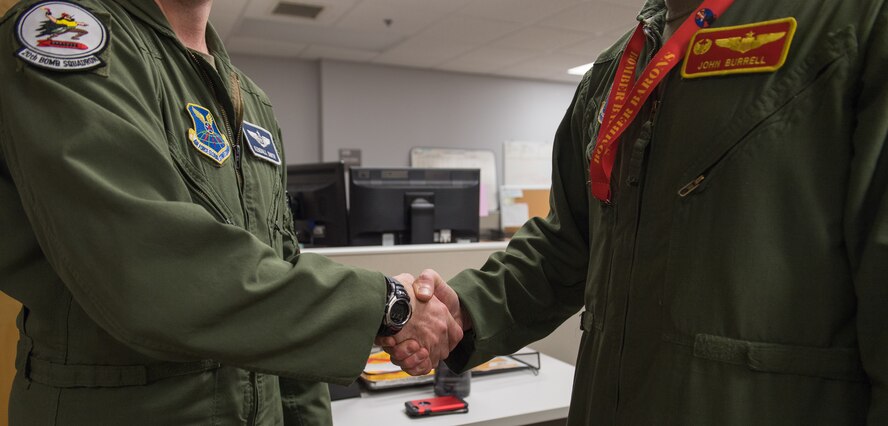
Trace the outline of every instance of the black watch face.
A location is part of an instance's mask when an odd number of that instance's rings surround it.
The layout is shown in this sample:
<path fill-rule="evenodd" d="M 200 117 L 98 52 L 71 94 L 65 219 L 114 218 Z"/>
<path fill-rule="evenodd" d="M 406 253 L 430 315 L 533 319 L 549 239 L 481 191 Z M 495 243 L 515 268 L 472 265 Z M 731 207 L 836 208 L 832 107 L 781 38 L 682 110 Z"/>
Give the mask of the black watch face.
<path fill-rule="evenodd" d="M 403 300 L 399 300 L 392 304 L 390 309 L 389 314 L 390 319 L 393 324 L 402 325 L 409 319 L 410 315 L 410 307 L 409 303 Z"/>

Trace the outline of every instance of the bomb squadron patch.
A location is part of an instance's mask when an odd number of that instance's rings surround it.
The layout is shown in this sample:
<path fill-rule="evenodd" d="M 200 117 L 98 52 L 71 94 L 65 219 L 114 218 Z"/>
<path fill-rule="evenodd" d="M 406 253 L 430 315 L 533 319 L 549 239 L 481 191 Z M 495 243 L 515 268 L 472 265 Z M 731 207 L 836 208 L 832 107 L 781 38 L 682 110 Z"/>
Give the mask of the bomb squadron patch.
<path fill-rule="evenodd" d="M 79 5 L 62 1 L 50 1 L 37 4 L 19 16 L 16 28 L 16 36 L 22 47 L 15 55 L 21 59 L 37 67 L 59 71 L 85 71 L 106 65 L 98 55 L 107 47 L 109 36 L 106 26 L 92 13 Z"/>

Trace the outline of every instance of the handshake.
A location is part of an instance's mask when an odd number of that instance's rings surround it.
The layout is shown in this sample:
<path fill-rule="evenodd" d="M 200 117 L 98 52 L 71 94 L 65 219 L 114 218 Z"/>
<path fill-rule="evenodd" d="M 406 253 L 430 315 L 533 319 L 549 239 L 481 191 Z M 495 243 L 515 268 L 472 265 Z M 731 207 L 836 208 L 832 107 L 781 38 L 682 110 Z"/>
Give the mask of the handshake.
<path fill-rule="evenodd" d="M 447 358 L 449 354 L 463 338 L 463 331 L 473 328 L 467 312 L 461 309 L 458 296 L 452 288 L 434 270 L 425 270 L 415 280 L 412 275 L 405 273 L 393 277 L 403 284 L 411 299 L 412 316 L 402 330 L 393 336 L 377 337 L 375 343 L 383 348 L 391 357 L 391 361 L 410 375 L 421 375 L 429 373 L 442 360 Z"/>

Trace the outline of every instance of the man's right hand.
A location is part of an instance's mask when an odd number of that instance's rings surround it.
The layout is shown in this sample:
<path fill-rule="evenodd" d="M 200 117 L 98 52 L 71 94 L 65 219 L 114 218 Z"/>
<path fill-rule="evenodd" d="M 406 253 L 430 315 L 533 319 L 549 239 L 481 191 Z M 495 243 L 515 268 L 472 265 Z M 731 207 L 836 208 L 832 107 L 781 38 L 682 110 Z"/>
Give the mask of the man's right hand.
<path fill-rule="evenodd" d="M 459 332 L 451 331 L 447 334 L 450 341 L 449 349 L 446 354 L 437 358 L 431 357 L 425 352 L 422 344 L 416 340 L 404 339 L 399 332 L 399 335 L 377 339 L 377 343 L 390 354 L 392 362 L 411 374 L 424 371 L 427 366 L 434 368 L 439 360 L 445 359 L 449 353 L 461 340 L 463 335 L 462 331 L 472 329 L 472 322 L 468 312 L 462 310 L 456 293 L 442 278 L 436 271 L 428 269 L 423 271 L 413 283 L 411 300 L 415 299 L 423 304 L 439 301 L 445 305 L 448 311 L 448 317 L 452 317 Z M 427 371 L 418 374 L 425 374 Z"/>
<path fill-rule="evenodd" d="M 450 352 L 462 338 L 463 334 L 460 324 L 452 316 L 447 306 L 438 299 L 432 296 L 426 296 L 418 297 L 414 290 L 414 285 L 409 284 L 413 277 L 408 274 L 402 274 L 394 277 L 403 284 L 411 299 L 412 316 L 403 329 L 393 336 L 381 337 L 377 338 L 376 343 L 388 351 L 392 347 L 399 347 L 397 355 L 392 357 L 392 362 L 401 367 L 405 371 L 413 375 L 419 375 L 426 374 L 442 360 L 446 358 Z"/>

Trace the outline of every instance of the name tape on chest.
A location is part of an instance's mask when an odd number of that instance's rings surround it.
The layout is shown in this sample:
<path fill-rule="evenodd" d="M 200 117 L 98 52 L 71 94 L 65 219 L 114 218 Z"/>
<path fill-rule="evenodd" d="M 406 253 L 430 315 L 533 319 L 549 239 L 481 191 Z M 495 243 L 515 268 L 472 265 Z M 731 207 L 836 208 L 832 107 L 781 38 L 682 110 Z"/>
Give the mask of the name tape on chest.
<path fill-rule="evenodd" d="M 106 65 L 99 55 L 108 46 L 109 34 L 106 27 L 95 15 L 85 8 L 73 3 L 60 1 L 49 1 L 36 4 L 19 16 L 16 27 L 16 36 L 22 48 L 15 54 L 19 59 L 38 67 L 58 71 L 84 71 Z"/>
<path fill-rule="evenodd" d="M 796 27 L 796 20 L 791 17 L 780 19 L 729 27 L 701 29 L 690 40 L 680 74 L 686 79 L 710 76 L 744 73 L 772 72 L 782 67 L 787 56 Z"/>
<path fill-rule="evenodd" d="M 255 124 L 243 121 L 242 127 L 245 138 L 251 151 L 256 157 L 277 165 L 281 165 L 281 160 L 273 140 L 273 137 L 269 131 Z"/>

